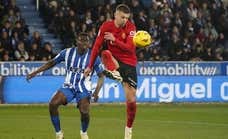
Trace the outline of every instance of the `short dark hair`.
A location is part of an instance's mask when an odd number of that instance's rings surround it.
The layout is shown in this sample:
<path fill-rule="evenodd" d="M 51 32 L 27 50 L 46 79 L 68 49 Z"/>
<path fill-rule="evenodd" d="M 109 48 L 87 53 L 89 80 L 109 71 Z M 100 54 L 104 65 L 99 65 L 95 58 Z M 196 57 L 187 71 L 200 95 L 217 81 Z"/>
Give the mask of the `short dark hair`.
<path fill-rule="evenodd" d="M 78 40 L 85 41 L 89 41 L 89 35 L 88 34 L 84 32 L 80 32 L 77 37 Z"/>
<path fill-rule="evenodd" d="M 120 11 L 128 14 L 129 12 L 130 14 L 130 8 L 125 4 L 120 4 L 116 7 L 116 11 Z"/>

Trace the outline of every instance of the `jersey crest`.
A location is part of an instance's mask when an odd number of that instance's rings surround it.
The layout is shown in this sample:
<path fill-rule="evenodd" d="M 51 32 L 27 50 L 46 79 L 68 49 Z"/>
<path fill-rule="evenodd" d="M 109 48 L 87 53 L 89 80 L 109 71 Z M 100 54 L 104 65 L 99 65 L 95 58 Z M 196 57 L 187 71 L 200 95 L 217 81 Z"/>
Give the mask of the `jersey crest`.
<path fill-rule="evenodd" d="M 126 35 L 123 31 L 121 35 L 122 39 L 126 39 Z"/>

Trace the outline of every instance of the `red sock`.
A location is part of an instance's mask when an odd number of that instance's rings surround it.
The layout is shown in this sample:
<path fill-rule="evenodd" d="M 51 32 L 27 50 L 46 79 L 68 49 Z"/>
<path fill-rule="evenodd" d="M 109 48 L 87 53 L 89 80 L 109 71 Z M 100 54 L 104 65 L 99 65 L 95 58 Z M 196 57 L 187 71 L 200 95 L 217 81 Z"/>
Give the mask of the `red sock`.
<path fill-rule="evenodd" d="M 110 51 L 109 50 L 106 50 L 102 51 L 101 55 L 102 63 L 104 64 L 105 68 L 111 71 L 118 69 L 117 68 L 117 66 L 113 59 L 114 59 Z"/>
<path fill-rule="evenodd" d="M 136 102 L 126 102 L 127 106 L 127 127 L 131 128 L 133 124 L 135 118 L 136 110 Z"/>

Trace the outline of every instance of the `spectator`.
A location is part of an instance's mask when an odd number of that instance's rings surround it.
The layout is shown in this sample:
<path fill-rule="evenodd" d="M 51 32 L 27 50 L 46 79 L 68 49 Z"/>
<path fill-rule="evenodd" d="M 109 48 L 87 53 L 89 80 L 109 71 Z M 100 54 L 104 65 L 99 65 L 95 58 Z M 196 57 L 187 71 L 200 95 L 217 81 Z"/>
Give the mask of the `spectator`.
<path fill-rule="evenodd" d="M 165 26 L 160 32 L 161 44 L 160 42 L 161 48 L 161 55 L 166 56 L 168 56 L 168 51 L 170 39 L 169 31 L 168 27 Z"/>
<path fill-rule="evenodd" d="M 159 35 L 159 29 L 157 24 L 156 24 L 154 19 L 150 19 L 149 22 L 149 32 L 153 38 L 154 39 L 158 39 Z"/>
<path fill-rule="evenodd" d="M 203 28 L 200 28 L 195 36 L 195 38 L 197 38 L 202 42 L 204 42 L 206 38 L 206 34 L 205 36 Z"/>
<path fill-rule="evenodd" d="M 96 28 L 97 28 L 102 25 L 102 23 L 106 20 L 104 15 L 101 15 L 96 23 Z"/>
<path fill-rule="evenodd" d="M 75 38 L 77 35 L 77 26 L 75 21 L 71 21 L 70 24 L 69 28 L 66 29 L 69 30 L 65 33 L 64 38 L 64 42 L 66 48 L 67 46 L 67 48 L 72 46 L 75 42 Z"/>
<path fill-rule="evenodd" d="M 140 0 L 132 0 L 131 3 L 131 8 L 134 15 L 137 15 L 141 10 L 142 12 L 143 8 L 139 1 Z"/>
<path fill-rule="evenodd" d="M 59 12 L 55 13 L 54 18 L 48 27 L 49 31 L 52 32 L 58 37 L 63 39 L 64 33 L 65 32 L 66 32 L 65 20 L 63 11 L 60 10 Z"/>
<path fill-rule="evenodd" d="M 18 44 L 17 49 L 15 51 L 15 56 L 16 60 L 21 61 L 25 61 L 29 59 L 29 57 L 28 53 L 25 49 L 24 42 L 20 41 Z"/>
<path fill-rule="evenodd" d="M 13 60 L 12 56 L 11 58 L 8 51 L 4 51 L 3 55 L 2 56 L 2 61 L 12 61 Z"/>
<path fill-rule="evenodd" d="M 211 34 L 214 39 L 217 39 L 218 35 L 218 34 L 215 28 L 212 24 L 211 22 L 207 22 L 205 26 L 204 32 L 205 30 L 205 34 L 208 38 L 209 34 Z"/>
<path fill-rule="evenodd" d="M 215 49 L 216 47 L 216 41 L 212 34 L 209 34 L 209 35 L 206 40 L 204 44 L 206 46 L 204 47 Z"/>
<path fill-rule="evenodd" d="M 168 49 L 168 54 L 171 59 L 169 59 L 175 61 L 179 60 L 180 57 L 182 53 L 182 50 L 180 46 L 180 41 L 179 37 L 175 34 L 173 32 L 172 37 L 172 39 L 170 39 Z"/>
<path fill-rule="evenodd" d="M 8 14 L 3 17 L 2 23 L 6 22 L 4 21 L 9 21 L 10 23 L 14 25 L 17 20 L 17 18 L 16 17 L 13 9 L 9 9 Z"/>
<path fill-rule="evenodd" d="M 31 48 L 29 51 L 29 60 L 34 61 L 40 60 L 40 53 L 41 53 L 40 49 L 41 49 L 37 43 L 32 43 Z"/>
<path fill-rule="evenodd" d="M 172 22 L 172 24 L 176 26 L 181 29 L 183 26 L 183 22 L 180 16 L 180 13 L 178 12 L 177 11 L 174 15 Z"/>
<path fill-rule="evenodd" d="M 187 8 L 188 15 L 190 20 L 194 20 L 197 16 L 198 10 L 197 8 L 192 1 L 190 1 Z"/>
<path fill-rule="evenodd" d="M 216 45 L 219 46 L 223 46 L 221 47 L 225 48 L 226 41 L 225 37 L 223 33 L 220 33 L 216 41 Z"/>
<path fill-rule="evenodd" d="M 203 59 L 204 54 L 205 56 L 205 51 L 203 45 L 198 38 L 195 38 L 194 42 L 196 43 L 193 44 L 192 55 L 190 60 L 197 61 L 202 61 Z"/>
<path fill-rule="evenodd" d="M 111 21 L 113 18 L 110 13 L 106 13 L 106 17 L 105 15 L 106 21 Z"/>
<path fill-rule="evenodd" d="M 140 12 L 139 10 L 138 16 L 134 19 L 136 26 L 138 30 L 147 30 L 147 32 L 149 27 L 148 24 L 148 19 L 145 13 L 145 11 L 141 10 Z"/>
<path fill-rule="evenodd" d="M 222 48 L 216 48 L 215 51 L 215 60 L 218 61 L 223 61 L 224 60 L 223 56 L 224 58 L 224 52 Z"/>
<path fill-rule="evenodd" d="M 195 30 L 193 26 L 193 24 L 191 20 L 190 19 L 187 23 L 187 25 L 184 31 L 184 35 L 190 39 L 190 42 L 194 36 Z"/>
<path fill-rule="evenodd" d="M 7 9 L 12 9 L 14 13 L 20 12 L 19 6 L 18 8 L 16 5 L 16 0 L 9 0 L 10 2 L 7 7 Z"/>
<path fill-rule="evenodd" d="M 52 45 L 50 43 L 46 42 L 44 45 L 43 50 L 41 52 L 41 60 L 43 61 L 47 61 L 52 59 L 52 57 L 53 59 L 55 55 L 54 54 L 52 50 Z"/>
<path fill-rule="evenodd" d="M 157 3 L 155 2 L 153 2 L 151 6 L 148 10 L 148 14 L 150 19 L 157 19 L 158 18 L 160 14 Z"/>
<path fill-rule="evenodd" d="M 22 37 L 23 35 L 24 29 L 20 21 L 16 21 L 15 26 L 12 31 L 12 33 L 17 32 L 18 36 L 18 37 Z"/>
<path fill-rule="evenodd" d="M 18 32 L 14 31 L 16 32 L 13 32 L 12 36 L 10 38 L 10 43 L 11 49 L 12 47 L 14 51 L 16 49 L 19 42 L 20 41 Z"/>
<path fill-rule="evenodd" d="M 88 10 L 85 15 L 85 22 L 87 26 L 91 26 L 93 24 L 92 15 L 91 17 L 91 12 L 92 11 Z"/>
<path fill-rule="evenodd" d="M 0 36 L 1 41 L 0 39 L 2 45 L 4 48 L 6 50 L 10 52 L 10 55 L 13 51 L 13 49 L 10 44 L 10 39 L 8 33 L 6 31 L 2 31 L 1 34 L 1 38 Z"/>
<path fill-rule="evenodd" d="M 215 57 L 212 51 L 212 48 L 208 47 L 204 49 L 207 49 L 204 51 L 206 51 L 204 56 L 203 59 L 207 61 L 214 61 L 215 59 Z"/>
<path fill-rule="evenodd" d="M 74 37 L 81 31 L 88 33 L 91 39 L 92 44 L 94 40 L 94 36 L 98 33 L 98 27 L 105 21 L 113 18 L 113 7 L 119 3 L 128 3 L 133 9 L 130 19 L 133 22 L 137 25 L 139 29 L 147 30 L 156 41 L 158 45 L 156 50 L 145 50 L 143 53 L 144 60 L 165 60 L 163 59 L 170 60 L 174 59 L 176 54 L 181 57 L 180 59 L 189 60 L 196 50 L 194 47 L 196 38 L 197 40 L 198 38 L 203 47 L 203 52 L 200 60 L 221 60 L 220 55 L 225 60 L 228 48 L 227 44 L 228 28 L 228 10 L 225 1 L 218 0 L 214 1 L 202 0 L 203 1 L 192 0 L 188 1 L 184 0 L 154 0 L 149 2 L 144 2 L 142 6 L 142 0 L 127 0 L 123 1 L 109 0 L 88 3 L 90 1 L 72 1 L 68 0 L 64 1 L 58 0 L 53 0 L 49 1 L 45 0 L 40 0 L 40 10 L 48 26 L 48 30 L 52 32 L 64 42 L 64 46 L 67 47 L 74 42 Z M 14 51 L 17 45 L 18 41 L 24 41 L 25 49 L 30 52 L 32 42 L 38 43 L 39 47 L 43 45 L 43 40 L 39 33 L 33 33 L 32 37 L 28 39 L 29 31 L 21 15 L 20 9 L 15 4 L 15 0 L 5 1 L 0 1 L 0 11 L 1 25 L 0 23 L 1 34 L 0 41 L 4 50 L 8 51 L 10 59 L 14 58 Z M 170 45 L 173 45 L 172 38 L 173 34 L 177 35 L 179 40 L 180 48 L 174 50 L 175 55 L 168 55 L 168 49 Z M 150 54 L 157 51 L 161 55 L 160 58 L 155 58 Z M 216 52 L 221 52 L 219 57 L 215 58 Z M 86 3 L 91 4 L 83 7 L 79 4 L 84 4 Z M 34 38 L 34 34 L 39 34 L 37 38 Z M 52 18 L 54 20 L 48 20 Z"/>
<path fill-rule="evenodd" d="M 207 19 L 207 17 L 210 17 L 210 11 L 208 10 L 208 6 L 207 2 L 203 2 L 202 4 L 202 8 L 201 8 L 200 12 L 197 13 L 201 13 L 203 19 Z"/>
<path fill-rule="evenodd" d="M 12 26 L 11 22 L 7 20 L 7 21 L 4 22 L 3 28 L 1 28 L 1 32 L 8 32 L 6 33 L 10 36 L 12 33 Z"/>
<path fill-rule="evenodd" d="M 151 61 L 161 61 L 162 59 L 158 48 L 155 48 L 151 49 L 151 57 L 148 59 Z"/>
<path fill-rule="evenodd" d="M 145 57 L 144 59 L 144 55 L 143 51 L 139 51 L 137 54 L 137 57 L 138 61 L 144 61 Z"/>
<path fill-rule="evenodd" d="M 38 31 L 34 31 L 36 32 L 33 32 L 33 34 L 30 40 L 31 41 L 30 44 L 35 43 L 39 45 L 40 46 L 42 46 L 43 42 L 42 38 L 39 32 Z"/>

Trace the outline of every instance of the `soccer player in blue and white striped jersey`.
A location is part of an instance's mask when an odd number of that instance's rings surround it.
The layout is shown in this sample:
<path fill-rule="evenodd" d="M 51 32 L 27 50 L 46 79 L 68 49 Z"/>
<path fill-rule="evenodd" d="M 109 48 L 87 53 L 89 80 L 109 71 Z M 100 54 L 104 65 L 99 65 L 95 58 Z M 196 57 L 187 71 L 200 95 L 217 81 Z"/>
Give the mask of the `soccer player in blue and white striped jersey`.
<path fill-rule="evenodd" d="M 83 74 L 84 70 L 88 65 L 91 52 L 88 48 L 89 42 L 89 36 L 85 33 L 80 33 L 77 38 L 77 47 L 74 47 L 62 50 L 57 56 L 43 65 L 35 71 L 27 75 L 27 81 L 34 77 L 39 73 L 48 69 L 63 61 L 65 62 L 66 76 L 64 84 L 58 90 L 53 96 L 49 104 L 49 109 L 51 120 L 56 132 L 56 139 L 63 139 L 63 132 L 61 131 L 60 124 L 58 109 L 59 105 L 65 105 L 70 102 L 75 98 L 81 115 L 81 139 L 88 139 L 87 130 L 89 123 L 89 107 L 91 95 L 93 95 L 95 103 L 98 98 L 98 94 L 101 88 L 104 81 L 103 70 L 104 70 L 99 57 L 96 59 L 93 70 L 97 72 L 98 78 L 97 85 L 93 94 L 91 92 L 92 90 L 91 75 L 85 78 Z"/>

